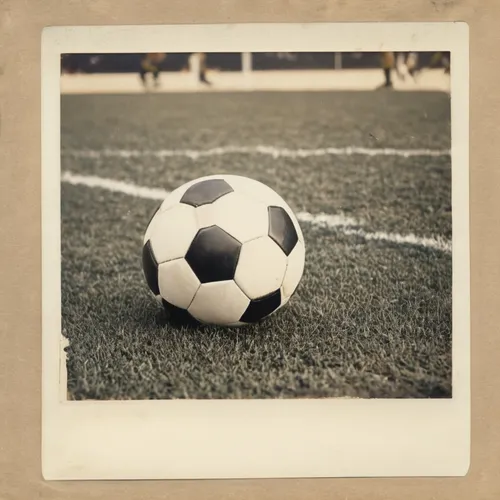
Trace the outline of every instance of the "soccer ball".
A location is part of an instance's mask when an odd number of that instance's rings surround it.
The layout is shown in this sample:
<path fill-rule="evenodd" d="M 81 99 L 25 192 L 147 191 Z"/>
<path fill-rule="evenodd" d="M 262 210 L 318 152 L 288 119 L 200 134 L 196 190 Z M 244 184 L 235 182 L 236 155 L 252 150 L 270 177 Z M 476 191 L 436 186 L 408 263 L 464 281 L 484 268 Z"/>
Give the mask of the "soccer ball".
<path fill-rule="evenodd" d="M 236 326 L 257 322 L 273 313 L 286 304 L 298 286 L 304 270 L 305 246 L 300 226 L 292 210 L 274 190 L 259 182 L 242 176 L 226 175 L 212 175 L 188 182 L 170 193 L 156 210 L 146 229 L 143 245 L 142 259 L 144 274 L 149 288 L 168 311 L 181 311 L 201 323 L 229 326 Z"/>

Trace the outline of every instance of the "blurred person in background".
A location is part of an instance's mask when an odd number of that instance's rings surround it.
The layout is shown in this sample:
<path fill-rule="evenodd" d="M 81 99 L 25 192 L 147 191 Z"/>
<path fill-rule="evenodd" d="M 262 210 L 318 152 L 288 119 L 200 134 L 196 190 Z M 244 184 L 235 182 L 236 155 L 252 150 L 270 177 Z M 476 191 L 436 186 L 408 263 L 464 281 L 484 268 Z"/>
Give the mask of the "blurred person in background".
<path fill-rule="evenodd" d="M 418 54 L 415 52 L 410 52 L 406 55 L 405 64 L 406 68 L 409 75 L 415 80 L 417 74 L 419 70 L 418 63 Z"/>
<path fill-rule="evenodd" d="M 209 85 L 213 84 L 206 78 L 206 72 L 207 68 L 206 61 L 206 53 L 198 53 L 199 59 L 199 81 L 205 85 Z"/>
<path fill-rule="evenodd" d="M 380 52 L 380 58 L 381 66 L 383 70 L 385 82 L 378 88 L 393 88 L 392 75 L 392 70 L 396 68 L 396 60 L 394 52 Z"/>
<path fill-rule="evenodd" d="M 444 72 L 447 74 L 451 73 L 450 72 L 450 60 L 447 54 L 446 54 L 442 52 L 436 52 L 432 57 L 429 65 L 431 69 L 432 68 L 440 65 L 444 68 Z"/>
<path fill-rule="evenodd" d="M 416 78 L 419 71 L 418 60 L 418 54 L 415 52 L 399 53 L 397 57 L 396 68 L 397 74 L 399 78 L 403 81 L 405 81 L 408 74 L 416 82 Z"/>
<path fill-rule="evenodd" d="M 140 65 L 140 78 L 144 86 L 147 87 L 147 82 L 146 78 L 148 73 L 152 73 L 151 74 L 153 78 L 153 83 L 154 87 L 158 87 L 159 85 L 160 66 L 166 57 L 166 53 L 148 53 L 142 58 Z"/>

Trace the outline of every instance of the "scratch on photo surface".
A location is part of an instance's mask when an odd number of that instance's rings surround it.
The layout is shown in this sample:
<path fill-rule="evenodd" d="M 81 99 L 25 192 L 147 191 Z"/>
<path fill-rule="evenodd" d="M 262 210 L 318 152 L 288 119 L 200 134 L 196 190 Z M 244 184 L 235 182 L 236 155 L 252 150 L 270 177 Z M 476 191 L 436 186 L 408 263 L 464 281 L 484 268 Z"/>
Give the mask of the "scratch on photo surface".
<path fill-rule="evenodd" d="M 61 334 L 60 338 L 59 375 L 59 396 L 60 400 L 64 401 L 68 401 L 67 380 L 67 353 L 65 349 L 70 346 L 69 339 L 62 334 Z"/>

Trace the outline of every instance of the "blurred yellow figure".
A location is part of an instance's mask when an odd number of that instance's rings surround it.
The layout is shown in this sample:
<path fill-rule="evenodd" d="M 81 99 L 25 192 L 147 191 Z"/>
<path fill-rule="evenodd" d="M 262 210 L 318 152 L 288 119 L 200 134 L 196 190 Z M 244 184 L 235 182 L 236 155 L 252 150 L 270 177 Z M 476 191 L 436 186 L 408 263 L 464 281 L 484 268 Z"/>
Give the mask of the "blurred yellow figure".
<path fill-rule="evenodd" d="M 389 88 L 393 88 L 392 77 L 392 71 L 395 67 L 396 58 L 394 52 L 381 52 L 380 57 L 381 62 L 381 66 L 384 72 L 385 82 L 381 87 Z"/>
<path fill-rule="evenodd" d="M 155 88 L 159 85 L 160 66 L 163 61 L 166 57 L 166 53 L 147 53 L 141 61 L 140 68 L 140 77 L 142 82 L 145 87 L 147 83 L 146 78 L 147 73 L 151 73 L 153 77 Z"/>

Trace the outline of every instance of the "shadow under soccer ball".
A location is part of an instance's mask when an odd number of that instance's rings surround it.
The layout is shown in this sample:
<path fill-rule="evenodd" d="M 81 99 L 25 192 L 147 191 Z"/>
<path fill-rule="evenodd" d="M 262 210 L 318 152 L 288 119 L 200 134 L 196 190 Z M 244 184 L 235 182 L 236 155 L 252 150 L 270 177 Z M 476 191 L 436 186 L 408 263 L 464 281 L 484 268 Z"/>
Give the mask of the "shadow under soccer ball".
<path fill-rule="evenodd" d="M 159 326 L 163 327 L 167 326 L 171 326 L 178 329 L 188 328 L 189 329 L 199 329 L 204 326 L 193 318 L 187 311 L 165 303 L 163 308 L 159 309 L 155 318 L 155 323 Z"/>
<path fill-rule="evenodd" d="M 160 327 L 166 327 L 168 326 L 180 330 L 200 330 L 198 331 L 209 330 L 215 328 L 221 328 L 228 331 L 235 331 L 237 330 L 242 333 L 251 333 L 259 325 L 268 321 L 269 319 L 265 318 L 258 322 L 237 326 L 222 326 L 202 323 L 198 321 L 185 310 L 164 302 L 163 307 L 158 310 L 155 317 L 155 324 Z M 281 314 L 281 311 L 277 311 L 275 314 Z"/>

